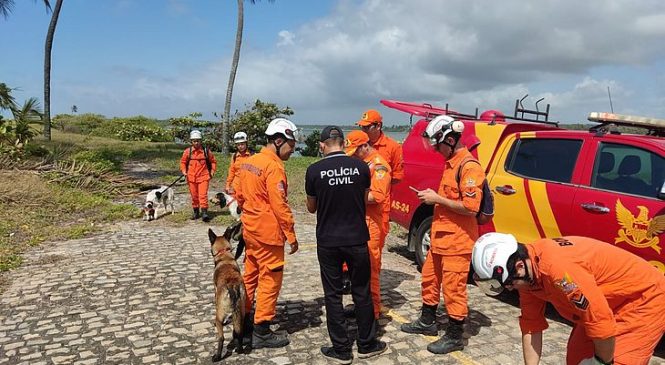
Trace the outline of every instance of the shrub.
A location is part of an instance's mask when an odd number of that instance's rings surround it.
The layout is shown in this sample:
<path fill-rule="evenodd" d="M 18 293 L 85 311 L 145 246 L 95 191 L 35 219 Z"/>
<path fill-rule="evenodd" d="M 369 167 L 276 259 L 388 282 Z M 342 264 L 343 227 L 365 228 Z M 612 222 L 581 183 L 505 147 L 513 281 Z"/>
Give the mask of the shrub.
<path fill-rule="evenodd" d="M 232 140 L 234 133 L 242 131 L 248 134 L 248 146 L 255 151 L 261 146 L 266 143 L 265 130 L 270 120 L 279 117 L 289 116 L 295 113 L 288 107 L 281 108 L 275 104 L 263 102 L 257 99 L 255 103 L 242 113 L 236 114 L 233 118 L 229 129 L 228 140 L 229 146 L 233 146 Z M 219 129 L 214 132 L 221 137 L 221 125 Z"/>
<path fill-rule="evenodd" d="M 300 150 L 301 156 L 308 156 L 315 157 L 319 156 L 319 142 L 321 131 L 315 130 L 307 136 L 304 142 L 306 146 Z"/>

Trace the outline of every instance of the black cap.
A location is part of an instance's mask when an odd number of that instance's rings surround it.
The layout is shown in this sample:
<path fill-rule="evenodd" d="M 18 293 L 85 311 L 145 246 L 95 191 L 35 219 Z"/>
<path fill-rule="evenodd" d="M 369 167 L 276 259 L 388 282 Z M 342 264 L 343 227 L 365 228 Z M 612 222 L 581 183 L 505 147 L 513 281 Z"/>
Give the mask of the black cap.
<path fill-rule="evenodd" d="M 327 126 L 321 131 L 320 138 L 320 142 L 324 142 L 329 139 L 332 138 L 338 137 L 343 139 L 344 137 L 342 130 L 339 127 L 335 126 Z"/>

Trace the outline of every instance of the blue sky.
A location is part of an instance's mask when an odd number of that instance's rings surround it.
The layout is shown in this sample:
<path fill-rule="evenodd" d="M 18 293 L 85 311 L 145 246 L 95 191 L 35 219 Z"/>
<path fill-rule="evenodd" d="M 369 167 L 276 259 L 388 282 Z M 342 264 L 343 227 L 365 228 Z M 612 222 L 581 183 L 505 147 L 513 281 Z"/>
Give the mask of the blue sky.
<path fill-rule="evenodd" d="M 381 98 L 449 105 L 461 111 L 499 109 L 510 114 L 515 100 L 529 93 L 526 105 L 542 97 L 552 105 L 552 118 L 568 122 L 583 122 L 590 111 L 608 111 L 607 86 L 611 88 L 615 112 L 665 118 L 665 1 L 590 0 L 583 3 L 570 0 L 547 0 L 531 3 L 515 0 L 498 2 L 451 0 L 444 2 L 421 0 L 276 0 L 245 4 L 245 33 L 232 110 L 240 109 L 257 98 L 293 107 L 295 123 L 353 123 L 366 108 L 375 108 L 384 113 L 387 124 L 407 123 L 409 116 L 389 110 L 378 103 Z M 212 120 L 214 111 L 222 112 L 235 36 L 237 10 L 235 1 L 173 0 L 65 0 L 54 41 L 52 73 L 52 115 L 69 112 L 74 103 L 82 111 L 114 116 L 144 115 L 160 118 L 184 115 L 197 111 Z M 0 81 L 18 89 L 13 93 L 19 101 L 32 96 L 42 98 L 42 71 L 44 38 L 50 18 L 39 1 L 17 0 L 15 9 L 8 19 L 0 19 Z"/>

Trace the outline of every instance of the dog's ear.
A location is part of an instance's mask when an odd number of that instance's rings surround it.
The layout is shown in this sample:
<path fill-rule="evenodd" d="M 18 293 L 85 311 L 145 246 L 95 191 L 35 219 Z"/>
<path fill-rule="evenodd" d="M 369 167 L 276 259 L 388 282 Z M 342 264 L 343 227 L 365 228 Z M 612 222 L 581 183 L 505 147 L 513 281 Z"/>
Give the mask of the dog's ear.
<path fill-rule="evenodd" d="M 221 193 L 217 193 L 216 196 L 218 200 L 221 207 L 225 207 L 227 203 L 226 200 L 225 194 L 220 192 Z"/>
<path fill-rule="evenodd" d="M 209 227 L 208 234 L 211 245 L 214 244 L 217 238 L 217 236 Z"/>
<path fill-rule="evenodd" d="M 242 236 L 240 236 L 239 241 L 239 242 L 236 248 L 235 259 L 236 260 L 241 256 L 245 247 L 245 242 Z"/>
<path fill-rule="evenodd" d="M 161 191 L 157 191 L 155 194 L 157 199 L 159 199 L 157 200 L 161 199 L 162 193 Z"/>
<path fill-rule="evenodd" d="M 228 241 L 230 242 L 240 229 L 241 227 L 241 223 L 242 222 L 238 221 L 227 228 L 224 234 L 224 238 Z"/>

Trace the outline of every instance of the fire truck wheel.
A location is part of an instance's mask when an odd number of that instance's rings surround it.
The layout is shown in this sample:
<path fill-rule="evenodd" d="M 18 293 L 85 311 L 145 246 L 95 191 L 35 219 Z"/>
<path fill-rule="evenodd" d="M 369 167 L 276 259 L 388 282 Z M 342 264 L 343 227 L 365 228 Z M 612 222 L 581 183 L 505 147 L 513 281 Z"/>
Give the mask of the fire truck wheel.
<path fill-rule="evenodd" d="M 416 261 L 419 268 L 422 268 L 428 252 L 430 248 L 430 233 L 432 221 L 432 217 L 430 216 L 422 221 L 419 225 L 416 231 L 415 237 L 415 246 L 414 244 Z"/>

